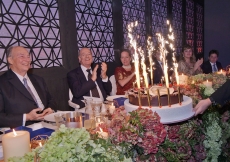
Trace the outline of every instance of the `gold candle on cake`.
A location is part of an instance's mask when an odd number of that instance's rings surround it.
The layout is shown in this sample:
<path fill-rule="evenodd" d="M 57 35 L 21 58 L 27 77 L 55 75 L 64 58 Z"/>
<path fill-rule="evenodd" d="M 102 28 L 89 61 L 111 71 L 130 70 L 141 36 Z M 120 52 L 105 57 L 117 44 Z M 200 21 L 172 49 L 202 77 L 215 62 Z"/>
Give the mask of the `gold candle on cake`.
<path fill-rule="evenodd" d="M 168 106 L 171 107 L 170 94 L 169 88 L 167 88 L 168 101 Z"/>
<path fill-rule="evenodd" d="M 179 104 L 181 105 L 180 90 L 180 87 L 178 85 L 178 96 Z"/>
<path fill-rule="evenodd" d="M 147 94 L 148 104 L 151 109 L 150 95 L 149 92 L 149 88 L 145 88 L 147 89 Z"/>
<path fill-rule="evenodd" d="M 138 90 L 138 99 L 139 107 L 141 108 L 142 107 L 141 102 L 141 93 L 139 88 Z"/>
<path fill-rule="evenodd" d="M 162 107 L 161 104 L 160 96 L 160 92 L 158 88 L 157 90 L 158 102 L 160 109 Z"/>

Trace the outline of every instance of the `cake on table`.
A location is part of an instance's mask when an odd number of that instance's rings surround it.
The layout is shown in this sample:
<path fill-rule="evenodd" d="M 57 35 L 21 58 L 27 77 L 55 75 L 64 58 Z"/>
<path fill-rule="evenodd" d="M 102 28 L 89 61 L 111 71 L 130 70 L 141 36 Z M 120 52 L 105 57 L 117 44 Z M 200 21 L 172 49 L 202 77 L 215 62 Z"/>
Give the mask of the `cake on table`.
<path fill-rule="evenodd" d="M 145 89 L 141 89 L 140 92 L 140 96 L 141 106 L 142 108 L 151 109 L 153 112 L 157 112 L 158 114 L 161 118 L 161 123 L 166 124 L 181 122 L 190 118 L 194 115 L 192 103 L 192 99 L 179 93 L 172 88 L 169 88 L 169 98 L 171 99 L 168 99 L 168 92 L 166 87 L 158 86 L 154 86 L 149 89 L 149 95 L 147 95 L 147 93 Z M 128 98 L 124 103 L 125 108 L 127 112 L 130 112 L 139 108 L 139 97 L 137 89 L 130 89 L 128 92 Z M 149 108 L 149 103 L 148 98 L 149 96 L 151 108 L 150 106 Z M 157 89 L 159 89 L 159 93 L 160 95 L 158 98 L 158 94 Z M 160 100 L 160 105 L 159 102 L 159 98 Z"/>

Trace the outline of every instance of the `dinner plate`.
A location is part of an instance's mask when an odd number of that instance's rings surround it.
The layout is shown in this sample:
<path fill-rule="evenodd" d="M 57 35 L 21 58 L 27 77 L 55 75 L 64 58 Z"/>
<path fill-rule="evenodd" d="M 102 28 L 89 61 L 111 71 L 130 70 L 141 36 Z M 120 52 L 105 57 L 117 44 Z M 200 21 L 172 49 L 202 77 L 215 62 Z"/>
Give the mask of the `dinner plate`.
<path fill-rule="evenodd" d="M 126 99 L 126 96 L 124 95 L 116 95 L 112 96 L 108 96 L 106 99 L 109 101 L 113 101 L 113 99 L 120 98 L 121 97 L 125 97 Z"/>
<path fill-rule="evenodd" d="M 64 114 L 69 112 L 73 112 L 71 111 L 60 111 L 53 113 L 45 116 L 44 119 L 45 120 L 51 122 L 55 122 L 55 120 L 54 115 L 59 114 Z"/>

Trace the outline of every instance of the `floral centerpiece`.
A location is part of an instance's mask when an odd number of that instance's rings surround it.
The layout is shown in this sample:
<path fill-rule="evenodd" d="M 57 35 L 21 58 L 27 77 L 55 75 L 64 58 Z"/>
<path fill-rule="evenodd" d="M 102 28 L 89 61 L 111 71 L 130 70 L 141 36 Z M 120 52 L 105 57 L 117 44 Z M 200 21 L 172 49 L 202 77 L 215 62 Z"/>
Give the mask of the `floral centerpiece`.
<path fill-rule="evenodd" d="M 157 153 L 160 145 L 165 139 L 166 135 L 166 130 L 164 125 L 160 122 L 160 118 L 158 114 L 151 111 L 151 110 L 139 108 L 131 113 L 130 111 L 130 116 L 127 116 L 126 112 L 125 112 L 124 108 L 119 108 L 121 109 L 117 109 L 113 115 L 113 119 L 109 130 L 110 132 L 110 137 L 112 141 L 115 145 L 119 145 L 122 149 L 127 157 L 132 157 L 134 161 L 138 161 L 147 160 L 154 161 L 156 153 Z"/>
<path fill-rule="evenodd" d="M 36 149 L 32 150 L 32 152 L 28 153 L 23 157 L 15 157 L 8 160 L 10 162 L 34 162 L 35 155 L 37 154 L 38 161 L 45 162 L 62 162 L 91 161 L 89 162 L 98 161 L 102 162 L 113 161 L 125 161 L 130 162 L 132 159 L 126 159 L 122 153 L 116 148 L 116 146 L 111 144 L 110 141 L 99 138 L 91 137 L 90 133 L 84 128 L 80 128 L 76 129 L 72 128 L 67 128 L 63 125 L 61 125 L 60 129 L 56 131 L 52 134 L 47 142 L 43 147 L 39 147 Z"/>

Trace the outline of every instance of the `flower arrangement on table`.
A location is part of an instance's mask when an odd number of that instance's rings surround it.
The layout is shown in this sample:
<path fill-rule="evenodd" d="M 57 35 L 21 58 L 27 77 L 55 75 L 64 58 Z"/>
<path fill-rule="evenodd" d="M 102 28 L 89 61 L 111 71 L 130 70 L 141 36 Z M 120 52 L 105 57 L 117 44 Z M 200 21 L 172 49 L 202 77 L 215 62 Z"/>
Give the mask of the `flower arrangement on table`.
<path fill-rule="evenodd" d="M 203 142 L 205 150 L 206 157 L 204 161 L 225 161 L 230 158 L 230 144 L 229 146 L 230 140 L 230 118 L 229 105 L 226 105 L 220 109 L 220 105 L 211 105 L 205 113 L 201 117 L 202 122 L 201 127 L 203 130 L 205 137 Z M 182 87 L 184 94 L 189 96 L 189 97 L 193 98 L 193 102 L 194 106 L 199 102 L 199 100 L 208 98 L 217 89 L 226 82 L 227 77 L 220 74 L 215 73 L 213 74 L 200 74 L 189 77 L 189 81 L 187 86 Z M 202 83 L 207 80 L 212 82 L 212 87 L 207 87 Z"/>
<path fill-rule="evenodd" d="M 84 128 L 66 128 L 63 124 L 59 129 L 52 134 L 46 144 L 42 147 L 38 147 L 25 155 L 24 157 L 14 157 L 7 161 L 12 162 L 33 162 L 36 153 L 38 161 L 45 162 L 61 162 L 91 161 L 89 162 L 98 161 L 102 162 L 113 161 L 125 161 L 130 162 L 132 159 L 126 159 L 122 153 L 116 148 L 116 146 L 111 144 L 109 140 L 105 140 L 100 138 L 96 138 L 96 136 L 92 137 L 88 131 Z"/>

